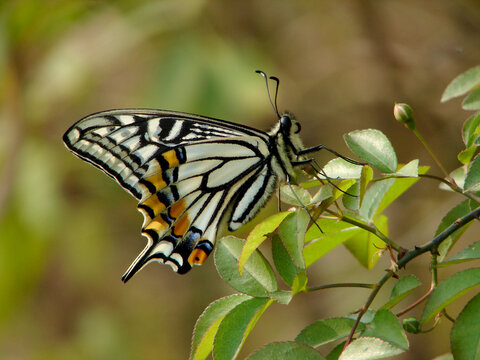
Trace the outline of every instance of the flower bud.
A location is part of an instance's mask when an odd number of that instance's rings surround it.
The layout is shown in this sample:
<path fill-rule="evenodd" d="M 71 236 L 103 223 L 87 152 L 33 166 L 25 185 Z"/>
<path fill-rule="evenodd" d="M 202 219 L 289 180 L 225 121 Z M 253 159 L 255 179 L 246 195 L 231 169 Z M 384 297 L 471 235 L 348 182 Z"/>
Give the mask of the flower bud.
<path fill-rule="evenodd" d="M 420 326 L 419 322 L 416 318 L 412 317 L 408 317 L 408 318 L 403 319 L 402 323 L 403 327 L 406 332 L 413 333 L 415 334 L 420 332 Z"/>
<path fill-rule="evenodd" d="M 413 117 L 413 111 L 411 107 L 407 104 L 405 103 L 395 103 L 393 111 L 395 119 L 400 122 L 404 123 L 407 128 L 411 130 L 415 130 L 416 126 L 416 123 L 414 118 Z"/>

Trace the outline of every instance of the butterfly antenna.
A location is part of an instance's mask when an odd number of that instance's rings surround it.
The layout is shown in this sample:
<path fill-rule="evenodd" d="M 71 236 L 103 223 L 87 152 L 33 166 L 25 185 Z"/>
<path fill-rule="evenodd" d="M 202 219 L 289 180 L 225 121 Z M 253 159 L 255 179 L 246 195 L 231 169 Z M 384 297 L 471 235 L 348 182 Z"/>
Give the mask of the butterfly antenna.
<path fill-rule="evenodd" d="M 272 99 L 269 88 L 268 79 L 268 78 L 264 71 L 258 70 L 254 71 L 259 74 L 264 78 L 267 91 L 267 94 L 272 107 L 274 110 L 279 119 L 281 117 L 276 106 L 276 94 L 275 97 L 275 105 L 274 103 L 272 100 Z M 276 79 L 277 83 L 277 88 L 276 92 L 278 92 L 278 86 L 279 82 L 277 78 L 273 77 L 270 77 L 270 79 Z"/>
<path fill-rule="evenodd" d="M 277 100 L 278 96 L 279 88 L 279 82 L 280 82 L 279 78 L 278 78 L 274 76 L 270 76 L 270 79 L 276 82 L 276 86 L 274 100 L 274 109 L 276 113 L 279 118 L 281 117 L 278 110 Z"/>

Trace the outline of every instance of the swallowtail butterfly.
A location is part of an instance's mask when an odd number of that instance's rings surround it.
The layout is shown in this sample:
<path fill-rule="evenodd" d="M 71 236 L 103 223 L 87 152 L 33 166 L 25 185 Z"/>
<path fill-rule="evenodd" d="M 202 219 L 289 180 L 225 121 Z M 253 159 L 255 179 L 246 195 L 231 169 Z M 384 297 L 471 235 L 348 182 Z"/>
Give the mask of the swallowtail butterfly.
<path fill-rule="evenodd" d="M 68 149 L 80 158 L 97 167 L 115 180 L 139 201 L 137 209 L 145 216 L 141 232 L 149 242 L 121 279 L 126 282 L 149 262 L 154 261 L 170 265 L 175 272 L 185 274 L 195 265 L 202 265 L 213 249 L 220 227 L 227 225 L 232 232 L 249 222 L 270 198 L 278 182 L 285 182 L 294 175 L 294 168 L 310 161 L 303 156 L 326 147 L 322 145 L 311 148 L 304 147 L 299 136 L 300 125 L 290 113 L 278 114 L 279 120 L 269 132 L 264 132 L 251 127 L 208 117 L 172 111 L 141 109 L 106 110 L 88 116 L 75 123 L 64 135 L 63 140 Z"/>

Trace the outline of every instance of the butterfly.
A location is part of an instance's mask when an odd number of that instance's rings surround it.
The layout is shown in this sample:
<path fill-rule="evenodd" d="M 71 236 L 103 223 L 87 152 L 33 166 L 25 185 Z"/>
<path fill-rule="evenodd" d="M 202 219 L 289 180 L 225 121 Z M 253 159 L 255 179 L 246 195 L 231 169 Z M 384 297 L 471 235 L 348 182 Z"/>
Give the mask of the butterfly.
<path fill-rule="evenodd" d="M 286 113 L 280 115 L 276 109 L 276 100 L 274 108 L 279 120 L 268 133 L 251 127 L 209 117 L 163 110 L 133 109 L 112 110 L 95 113 L 80 120 L 68 129 L 63 138 L 64 143 L 73 154 L 98 168 L 114 179 L 139 201 L 137 209 L 145 216 L 141 232 L 148 240 L 147 245 L 130 266 L 121 279 L 125 282 L 148 263 L 155 261 L 169 265 L 178 274 L 187 273 L 193 266 L 203 264 L 213 249 L 219 230 L 227 226 L 230 231 L 236 230 L 251 220 L 270 198 L 278 182 L 286 182 L 295 176 L 295 168 L 311 162 L 304 155 L 323 149 L 337 153 L 321 145 L 305 149 L 299 135 L 301 127 L 293 115 Z M 260 72 L 264 77 L 268 85 L 266 74 Z"/>

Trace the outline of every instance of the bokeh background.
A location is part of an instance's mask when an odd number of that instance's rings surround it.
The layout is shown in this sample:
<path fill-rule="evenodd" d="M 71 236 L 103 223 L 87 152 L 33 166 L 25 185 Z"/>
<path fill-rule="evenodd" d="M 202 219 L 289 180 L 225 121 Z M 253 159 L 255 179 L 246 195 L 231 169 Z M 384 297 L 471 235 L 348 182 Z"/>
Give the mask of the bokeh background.
<path fill-rule="evenodd" d="M 293 111 L 301 122 L 304 142 L 311 146 L 321 143 L 349 155 L 341 135 L 354 129 L 379 128 L 390 138 L 402 163 L 419 157 L 421 164 L 432 164 L 431 173 L 442 174 L 415 138 L 391 116 L 395 100 L 413 105 L 419 128 L 448 170 L 459 166 L 455 154 L 463 148 L 459 129 L 469 114 L 461 110 L 459 100 L 440 105 L 441 92 L 453 77 L 480 62 L 480 3 L 475 0 L 406 1 L 402 0 L 314 1 L 272 0 L 215 1 L 197 0 L 120 0 L 116 1 L 4 0 L 0 9 L 0 359 L 185 359 L 189 354 L 191 334 L 196 319 L 211 301 L 234 292 L 217 275 L 212 259 L 186 276 L 175 275 L 168 267 L 152 264 L 124 285 L 119 278 L 146 243 L 139 233 L 142 221 L 133 198 L 102 173 L 72 156 L 64 147 L 60 137 L 71 124 L 89 113 L 112 108 L 133 107 L 161 108 L 196 113 L 267 129 L 277 121 L 268 101 L 263 81 L 253 70 L 260 69 L 281 78 L 279 108 Z M 368 295 L 364 290 L 345 289 L 298 295 L 289 307 L 275 305 L 267 311 L 247 341 L 241 359 L 266 342 L 293 339 L 303 327 L 322 317 L 343 315 L 360 307 Z M 458 195 L 439 191 L 436 183 L 425 179 L 388 210 L 392 238 L 407 248 L 430 240 L 442 216 L 461 199 Z M 375 282 L 389 265 L 385 258 L 370 272 L 362 268 L 345 249 L 339 247 L 311 269 L 312 285 L 341 281 Z M 433 333 L 410 337 L 412 350 L 397 359 L 431 359 L 448 351 L 448 322 L 443 322 Z M 408 270 L 417 274 L 428 288 L 428 263 L 422 259 L 409 264 Z M 260 214 L 260 219 L 276 208 L 273 204 Z M 245 237 L 251 225 L 235 233 Z M 324 163 L 330 157 L 318 153 L 318 159 Z M 388 297 L 388 286 L 380 296 Z"/>

